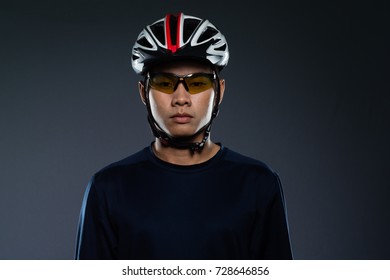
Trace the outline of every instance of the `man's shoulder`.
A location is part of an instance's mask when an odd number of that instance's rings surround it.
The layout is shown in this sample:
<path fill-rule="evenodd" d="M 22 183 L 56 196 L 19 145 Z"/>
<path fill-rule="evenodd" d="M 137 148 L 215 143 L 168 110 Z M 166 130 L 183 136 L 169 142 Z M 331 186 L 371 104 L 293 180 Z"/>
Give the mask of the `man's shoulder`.
<path fill-rule="evenodd" d="M 226 147 L 227 153 L 226 151 L 225 161 L 238 166 L 242 166 L 244 168 L 248 168 L 246 169 L 261 171 L 267 173 L 275 174 L 274 170 L 266 163 L 265 162 L 246 155 L 240 153 L 227 148 Z"/>
<path fill-rule="evenodd" d="M 234 175 L 231 176 L 241 176 L 241 178 L 247 178 L 242 183 L 247 182 L 251 186 L 256 187 L 260 187 L 262 195 L 269 195 L 281 192 L 281 184 L 279 174 L 271 168 L 268 164 L 263 161 L 257 159 L 228 149 L 226 153 L 225 160 L 228 167 L 227 169 Z"/>
<path fill-rule="evenodd" d="M 98 176 L 106 174 L 111 173 L 125 169 L 129 170 L 129 168 L 137 166 L 144 163 L 148 161 L 148 158 L 147 153 L 149 148 L 147 147 L 143 149 L 122 159 L 109 164 L 101 169 L 99 171 L 95 173 L 95 176 Z"/>

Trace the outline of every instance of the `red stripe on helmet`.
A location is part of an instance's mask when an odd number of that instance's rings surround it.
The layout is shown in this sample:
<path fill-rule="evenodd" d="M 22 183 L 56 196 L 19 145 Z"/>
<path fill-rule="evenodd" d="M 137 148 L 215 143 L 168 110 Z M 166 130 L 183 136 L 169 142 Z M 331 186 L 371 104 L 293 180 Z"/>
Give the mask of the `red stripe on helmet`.
<path fill-rule="evenodd" d="M 172 43 L 170 26 L 171 14 L 166 15 L 165 22 L 165 32 L 167 45 L 167 49 L 175 53 L 180 46 L 180 42 L 181 28 L 181 20 L 182 14 L 181 12 L 178 16 L 177 20 L 176 31 L 176 43 L 175 45 Z"/>
<path fill-rule="evenodd" d="M 183 26 L 181 26 L 181 21 L 182 13 L 179 13 L 178 15 L 177 22 L 177 26 L 176 43 L 177 49 L 181 47 L 180 44 L 181 28 L 182 30 Z"/>

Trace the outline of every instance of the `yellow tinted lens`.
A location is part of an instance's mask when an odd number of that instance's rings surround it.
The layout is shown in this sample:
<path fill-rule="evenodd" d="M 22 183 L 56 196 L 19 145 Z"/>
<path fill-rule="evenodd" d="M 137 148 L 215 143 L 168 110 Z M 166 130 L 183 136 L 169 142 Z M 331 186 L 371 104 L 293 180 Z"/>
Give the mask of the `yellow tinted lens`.
<path fill-rule="evenodd" d="M 177 78 L 171 75 L 161 74 L 156 74 L 151 77 L 150 82 L 151 87 L 159 91 L 170 94 L 174 92 L 174 88 L 177 81 Z"/>
<path fill-rule="evenodd" d="M 200 93 L 209 89 L 214 85 L 210 76 L 205 74 L 195 74 L 194 76 L 188 77 L 186 79 L 186 83 L 188 87 L 189 92 L 192 94 Z"/>

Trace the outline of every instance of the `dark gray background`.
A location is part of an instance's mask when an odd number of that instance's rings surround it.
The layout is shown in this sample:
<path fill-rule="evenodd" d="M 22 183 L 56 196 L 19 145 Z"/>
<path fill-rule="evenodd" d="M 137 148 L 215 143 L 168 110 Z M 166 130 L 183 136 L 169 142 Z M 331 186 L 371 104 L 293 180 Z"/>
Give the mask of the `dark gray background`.
<path fill-rule="evenodd" d="M 149 144 L 153 139 L 146 121 L 146 112 L 139 98 L 136 85 L 138 78 L 130 67 L 130 53 L 133 42 L 143 27 L 161 18 L 168 12 L 182 12 L 211 20 L 226 35 L 231 53 L 230 64 L 223 74 L 227 82 L 227 88 L 220 114 L 214 125 L 213 139 L 244 154 L 264 161 L 281 175 L 287 202 L 292 242 L 296 259 L 390 259 L 389 162 L 390 124 L 389 49 L 389 5 L 383 1 L 306 1 L 98 1 L 62 1 L 14 1 L 0 4 L 0 259 L 72 259 L 79 212 L 85 187 L 92 174 L 109 163 L 124 158 Z"/>

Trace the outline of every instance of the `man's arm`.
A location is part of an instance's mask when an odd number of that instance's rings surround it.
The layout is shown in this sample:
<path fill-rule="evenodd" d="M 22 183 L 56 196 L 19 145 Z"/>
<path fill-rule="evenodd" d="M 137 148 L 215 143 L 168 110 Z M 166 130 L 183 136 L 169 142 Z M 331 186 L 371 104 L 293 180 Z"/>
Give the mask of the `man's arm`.
<path fill-rule="evenodd" d="M 76 246 L 76 254 L 75 259 L 115 259 L 114 251 L 116 240 L 114 232 L 108 215 L 107 206 L 103 197 L 102 189 L 99 191 L 96 187 L 94 177 L 93 177 L 87 186 L 84 197 L 80 214 Z"/>
<path fill-rule="evenodd" d="M 266 205 L 259 205 L 257 215 L 258 215 L 252 236 L 251 249 L 251 254 L 253 259 L 286 260 L 293 258 L 292 253 L 289 232 L 287 217 L 287 213 L 285 204 L 284 195 L 280 180 L 278 175 L 275 172 L 272 179 L 266 181 L 266 183 L 272 184 L 272 188 L 266 198 Z M 265 202 L 264 197 L 260 199 L 261 203 Z"/>

